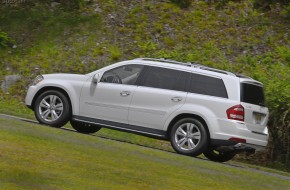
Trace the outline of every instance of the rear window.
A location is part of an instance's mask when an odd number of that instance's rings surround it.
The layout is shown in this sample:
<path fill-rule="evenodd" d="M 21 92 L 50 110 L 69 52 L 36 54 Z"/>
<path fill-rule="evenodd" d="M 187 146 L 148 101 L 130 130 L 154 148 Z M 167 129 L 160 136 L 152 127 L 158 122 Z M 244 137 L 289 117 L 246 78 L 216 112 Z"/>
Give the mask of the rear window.
<path fill-rule="evenodd" d="M 265 106 L 265 102 L 264 97 L 263 87 L 257 85 L 245 83 L 241 83 L 241 102 L 243 102 L 257 105 L 264 106 Z"/>

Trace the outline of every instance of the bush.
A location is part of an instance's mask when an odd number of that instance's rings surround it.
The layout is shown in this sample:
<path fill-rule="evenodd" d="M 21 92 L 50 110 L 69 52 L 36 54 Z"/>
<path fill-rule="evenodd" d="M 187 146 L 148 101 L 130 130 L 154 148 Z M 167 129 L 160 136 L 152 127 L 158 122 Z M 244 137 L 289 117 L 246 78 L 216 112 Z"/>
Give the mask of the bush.
<path fill-rule="evenodd" d="M 11 41 L 12 40 L 8 37 L 7 33 L 3 32 L 0 32 L 0 48 L 4 48 L 8 46 L 8 45 Z"/>
<path fill-rule="evenodd" d="M 191 0 L 172 0 L 170 1 L 176 4 L 182 8 L 188 8 L 191 4 Z"/>
<path fill-rule="evenodd" d="M 287 6 L 286 5 L 282 11 L 282 16 L 283 14 L 286 18 L 290 18 L 290 2 Z"/>
<path fill-rule="evenodd" d="M 66 8 L 71 9 L 79 9 L 83 7 L 85 3 L 85 1 L 83 0 L 55 0 L 55 1 L 60 3 L 66 7 Z"/>

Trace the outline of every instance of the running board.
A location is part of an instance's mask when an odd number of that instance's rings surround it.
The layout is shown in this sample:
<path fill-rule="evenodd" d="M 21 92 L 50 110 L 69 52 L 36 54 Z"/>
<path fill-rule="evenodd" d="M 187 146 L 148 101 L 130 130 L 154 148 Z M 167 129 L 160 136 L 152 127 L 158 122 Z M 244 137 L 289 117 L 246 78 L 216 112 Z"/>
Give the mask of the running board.
<path fill-rule="evenodd" d="M 74 121 L 91 124 L 101 126 L 105 128 L 113 129 L 121 131 L 125 131 L 127 132 L 141 135 L 151 137 L 162 139 L 167 139 L 166 131 L 155 129 L 138 126 L 127 124 L 109 121 L 105 120 L 90 118 L 82 116 L 73 116 L 72 119 Z"/>

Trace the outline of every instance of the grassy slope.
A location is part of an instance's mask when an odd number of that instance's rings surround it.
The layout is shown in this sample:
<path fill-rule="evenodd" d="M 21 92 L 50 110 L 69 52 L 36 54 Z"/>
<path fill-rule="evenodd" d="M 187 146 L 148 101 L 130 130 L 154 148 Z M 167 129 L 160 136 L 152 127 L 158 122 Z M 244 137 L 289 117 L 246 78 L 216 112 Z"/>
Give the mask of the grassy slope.
<path fill-rule="evenodd" d="M 44 127 L 37 125 L 4 119 L 0 119 L 0 189 L 100 189 L 184 189 L 201 187 L 205 189 L 289 189 L 290 185 L 289 181 L 247 170 L 188 157 L 160 151 L 85 135 Z"/>

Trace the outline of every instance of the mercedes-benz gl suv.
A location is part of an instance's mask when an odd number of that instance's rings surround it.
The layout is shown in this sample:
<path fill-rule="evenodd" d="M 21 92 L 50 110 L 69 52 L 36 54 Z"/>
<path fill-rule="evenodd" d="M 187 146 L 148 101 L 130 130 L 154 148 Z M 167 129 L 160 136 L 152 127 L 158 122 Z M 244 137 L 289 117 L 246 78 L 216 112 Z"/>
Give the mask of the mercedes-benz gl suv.
<path fill-rule="evenodd" d="M 211 160 L 221 162 L 230 160 L 238 153 L 245 151 L 251 153 L 262 149 L 267 145 L 268 135 L 267 124 L 269 113 L 265 103 L 262 83 L 249 77 L 192 63 L 188 63 L 165 59 L 139 58 L 113 64 L 85 75 L 69 74 L 55 74 L 39 75 L 28 90 L 25 102 L 27 106 L 34 110 L 36 118 L 40 123 L 56 127 L 62 127 L 69 121 L 73 128 L 82 133 L 95 133 L 103 127 L 162 139 L 169 140 L 176 152 L 187 155 L 196 156 L 203 154 Z"/>

